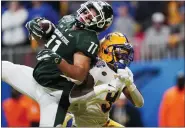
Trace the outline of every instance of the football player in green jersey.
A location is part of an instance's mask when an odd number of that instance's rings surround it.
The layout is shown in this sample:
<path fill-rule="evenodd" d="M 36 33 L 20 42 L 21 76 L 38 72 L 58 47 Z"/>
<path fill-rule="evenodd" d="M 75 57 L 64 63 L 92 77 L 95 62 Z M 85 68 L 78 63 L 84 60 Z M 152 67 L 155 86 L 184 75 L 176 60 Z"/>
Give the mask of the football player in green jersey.
<path fill-rule="evenodd" d="M 2 63 L 2 80 L 6 82 L 19 91 L 29 96 L 37 101 L 40 105 L 41 115 L 40 126 L 46 126 L 50 127 L 57 126 L 63 122 L 65 115 L 70 104 L 68 99 L 70 91 L 75 84 L 81 84 L 85 79 L 88 73 L 91 66 L 95 64 L 97 53 L 99 46 L 99 42 L 97 36 L 97 34 L 103 31 L 108 28 L 111 24 L 113 19 L 113 11 L 110 5 L 104 2 L 98 0 L 94 0 L 83 3 L 78 11 L 77 9 L 77 15 L 72 15 L 64 16 L 55 27 L 53 27 L 49 33 L 43 30 L 39 23 L 45 19 L 37 18 L 28 22 L 26 26 L 31 35 L 40 39 L 45 40 L 45 49 L 38 53 L 37 58 L 38 62 L 34 70 L 31 68 L 26 66 L 14 64 L 10 62 L 4 61 Z"/>

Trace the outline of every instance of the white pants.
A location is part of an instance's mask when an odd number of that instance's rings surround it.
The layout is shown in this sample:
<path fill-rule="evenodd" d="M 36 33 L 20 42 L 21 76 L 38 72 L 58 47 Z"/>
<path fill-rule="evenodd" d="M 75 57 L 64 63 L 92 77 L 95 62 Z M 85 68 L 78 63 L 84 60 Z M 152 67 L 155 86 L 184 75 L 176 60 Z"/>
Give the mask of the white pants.
<path fill-rule="evenodd" d="M 63 91 L 61 90 L 53 91 L 49 89 L 43 87 L 36 82 L 32 75 L 34 69 L 27 66 L 16 64 L 6 61 L 2 61 L 2 81 L 3 81 L 10 85 L 18 91 L 28 96 L 38 102 L 40 107 L 40 127 L 53 127 L 54 125 L 56 115 L 59 102 Z"/>

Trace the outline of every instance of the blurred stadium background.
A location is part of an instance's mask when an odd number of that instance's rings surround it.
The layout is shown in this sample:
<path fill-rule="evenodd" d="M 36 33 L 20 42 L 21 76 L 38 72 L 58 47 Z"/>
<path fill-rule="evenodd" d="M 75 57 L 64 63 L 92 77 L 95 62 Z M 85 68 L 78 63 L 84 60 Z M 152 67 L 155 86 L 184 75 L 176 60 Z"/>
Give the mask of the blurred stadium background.
<path fill-rule="evenodd" d="M 162 101 L 163 94 L 171 87 L 177 85 L 176 80 L 179 72 L 184 72 L 184 21 L 185 7 L 183 1 L 170 2 L 156 1 L 151 2 L 143 1 L 139 2 L 135 1 L 123 2 L 115 2 L 108 1 L 112 6 L 115 12 L 113 25 L 107 31 L 100 34 L 99 37 L 100 39 L 106 34 L 110 32 L 117 31 L 121 32 L 126 35 L 134 47 L 135 53 L 135 59 L 131 66 L 131 68 L 134 74 L 135 83 L 143 95 L 145 102 L 144 106 L 140 109 L 136 109 L 131 106 L 129 102 L 122 102 L 122 108 L 127 111 L 119 116 L 114 114 L 113 111 L 110 116 L 121 123 L 126 126 L 143 126 L 147 127 L 152 126 L 162 126 L 161 120 L 160 105 Z M 2 1 L 1 3 L 2 33 L 1 31 L 2 39 L 2 52 L 1 54 L 2 60 L 8 60 L 15 63 L 22 64 L 33 67 L 36 63 L 35 56 L 37 52 L 37 45 L 34 41 L 30 42 L 28 38 L 28 34 L 24 27 L 26 22 L 31 19 L 38 16 L 45 17 L 55 23 L 64 15 L 74 13 L 80 6 L 83 1 L 74 2 L 70 1 L 49 1 L 45 2 L 31 1 L 9 2 Z M 39 119 L 39 109 L 37 104 L 33 101 L 25 96 L 21 96 L 21 98 L 17 99 L 16 98 L 18 94 L 14 91 L 6 83 L 2 82 L 2 101 L 1 99 L 2 107 L 2 122 L 1 126 L 37 126 Z M 178 117 L 178 111 L 183 115 L 183 111 L 179 110 L 176 110 L 177 106 L 183 106 L 185 102 L 175 102 L 172 109 Z M 180 120 L 185 120 L 183 116 L 181 116 Z M 17 101 L 12 101 L 13 97 Z M 173 116 L 169 114 L 168 116 Z"/>

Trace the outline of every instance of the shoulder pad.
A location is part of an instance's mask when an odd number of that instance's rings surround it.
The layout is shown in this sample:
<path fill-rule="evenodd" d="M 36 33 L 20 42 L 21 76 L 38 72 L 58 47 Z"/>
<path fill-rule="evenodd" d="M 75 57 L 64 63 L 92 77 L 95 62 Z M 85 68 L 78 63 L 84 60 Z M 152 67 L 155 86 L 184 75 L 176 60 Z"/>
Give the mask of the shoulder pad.
<path fill-rule="evenodd" d="M 59 21 L 59 25 L 61 23 L 74 22 L 75 20 L 75 16 L 73 15 L 65 15 L 67 16 L 63 16 Z"/>

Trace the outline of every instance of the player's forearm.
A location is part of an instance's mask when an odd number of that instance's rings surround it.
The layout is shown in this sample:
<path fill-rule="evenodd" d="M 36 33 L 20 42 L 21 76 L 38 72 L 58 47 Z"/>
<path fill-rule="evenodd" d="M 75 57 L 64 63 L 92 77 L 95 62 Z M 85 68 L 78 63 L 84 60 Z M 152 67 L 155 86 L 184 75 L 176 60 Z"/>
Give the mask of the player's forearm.
<path fill-rule="evenodd" d="M 88 71 L 87 71 L 83 68 L 78 66 L 72 65 L 67 62 L 63 59 L 62 60 L 60 64 L 58 64 L 58 67 L 66 76 L 76 80 L 78 80 L 82 82 L 84 81 L 87 75 Z"/>
<path fill-rule="evenodd" d="M 138 90 L 137 88 L 131 92 L 130 91 L 130 95 L 133 100 L 135 106 L 138 107 L 142 107 L 144 104 L 144 100 L 141 94 Z"/>
<path fill-rule="evenodd" d="M 125 92 L 128 94 L 126 94 L 133 104 L 137 107 L 142 107 L 144 105 L 144 101 L 143 97 L 139 91 L 133 83 L 132 85 L 125 88 Z"/>

